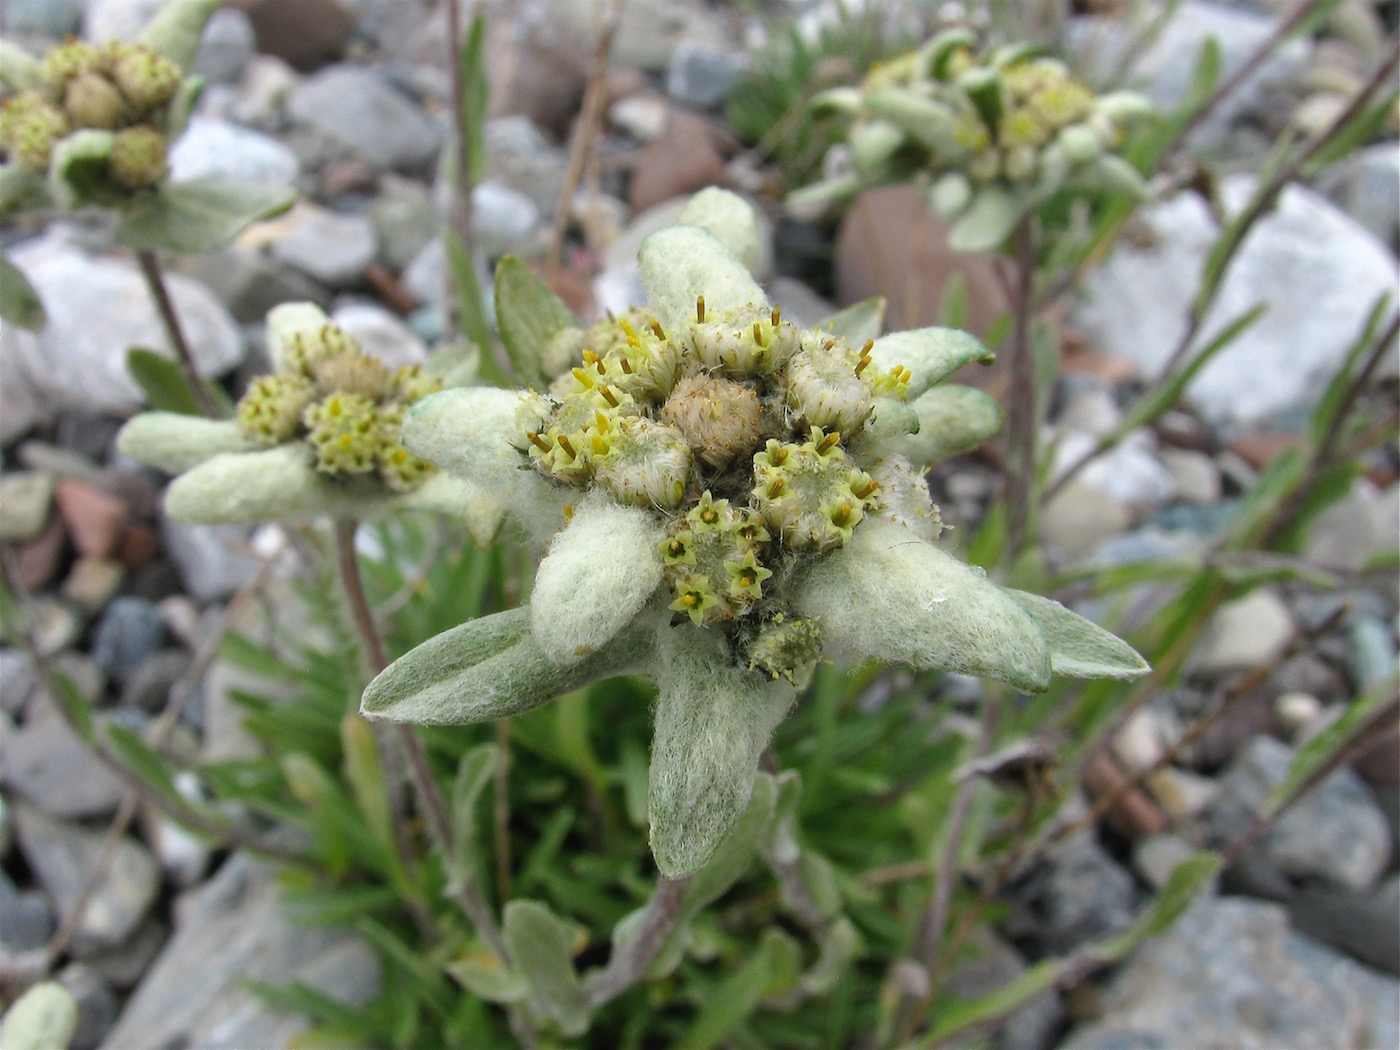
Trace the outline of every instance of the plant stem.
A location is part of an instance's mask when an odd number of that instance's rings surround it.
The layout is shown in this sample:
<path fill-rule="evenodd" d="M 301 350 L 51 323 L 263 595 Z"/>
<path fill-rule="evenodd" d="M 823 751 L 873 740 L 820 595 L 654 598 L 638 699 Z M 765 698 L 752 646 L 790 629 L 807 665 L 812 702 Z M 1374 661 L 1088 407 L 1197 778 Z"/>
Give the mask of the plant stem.
<path fill-rule="evenodd" d="M 673 928 L 692 877 L 688 876 L 677 881 L 659 877 L 657 886 L 645 907 L 636 934 L 623 950 L 614 953 L 605 969 L 584 981 L 583 992 L 586 1003 L 595 1009 L 615 999 L 643 977 L 647 968 L 664 945 Z"/>
<path fill-rule="evenodd" d="M 1029 217 L 1021 222 L 1014 234 L 1016 280 L 1010 350 L 1010 387 L 1008 411 L 1007 499 L 1008 513 L 1007 554 L 1013 561 L 1025 542 L 1034 480 L 1037 419 L 1036 363 L 1030 345 L 1030 330 L 1032 322 L 1031 300 L 1035 265 L 1035 248 L 1032 221 Z"/>
<path fill-rule="evenodd" d="M 472 241 L 472 177 L 470 161 L 471 150 L 466 108 L 466 88 L 462 63 L 463 34 L 458 0 L 447 0 L 447 23 L 448 65 L 452 94 L 450 110 L 455 138 L 455 168 L 452 188 L 449 219 L 450 227 L 470 253 Z M 474 6 L 473 19 L 479 15 L 479 3 Z"/>
<path fill-rule="evenodd" d="M 510 718 L 502 718 L 497 723 L 496 744 L 497 756 L 494 771 L 493 794 L 493 826 L 496 866 L 497 898 L 502 906 L 512 898 L 511 859 L 509 825 L 510 814 L 509 783 L 510 740 L 512 723 Z"/>
<path fill-rule="evenodd" d="M 197 370 L 195 362 L 167 288 L 159 261 L 155 253 L 146 249 L 137 249 L 134 254 L 169 340 L 192 392 L 204 415 L 212 419 L 222 418 L 222 414 Z"/>

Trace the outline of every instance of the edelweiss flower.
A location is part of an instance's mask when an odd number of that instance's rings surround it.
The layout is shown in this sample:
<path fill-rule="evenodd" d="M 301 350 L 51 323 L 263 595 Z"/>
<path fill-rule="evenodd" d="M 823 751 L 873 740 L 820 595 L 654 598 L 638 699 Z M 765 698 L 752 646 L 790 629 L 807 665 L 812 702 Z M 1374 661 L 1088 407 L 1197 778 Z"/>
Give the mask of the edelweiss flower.
<path fill-rule="evenodd" d="M 400 444 L 399 431 L 404 412 L 427 394 L 441 389 L 441 383 L 415 366 L 394 371 L 362 351 L 356 339 L 333 324 L 311 303 L 277 306 L 268 317 L 269 348 L 279 372 L 256 380 L 239 403 L 235 420 L 217 421 L 169 412 L 147 412 L 129 421 L 118 435 L 117 448 L 129 458 L 179 476 L 167 488 L 164 510 L 173 519 L 188 522 L 256 522 L 326 515 L 362 520 L 401 510 L 424 510 L 463 517 L 475 539 L 486 543 L 496 531 L 502 512 L 500 505 L 463 480 L 444 474 Z"/>
<path fill-rule="evenodd" d="M 710 857 L 748 802 L 762 750 L 820 659 L 869 659 L 992 677 L 1024 690 L 1044 690 L 1053 673 L 1132 677 L 1147 667 L 1127 645 L 1052 601 L 1003 589 L 933 545 L 942 527 L 920 467 L 985 440 L 1001 421 L 993 402 L 972 388 L 942 385 L 961 365 L 989 356 L 981 344 L 961 331 L 927 329 L 871 339 L 840 315 L 833 325 L 804 332 L 782 318 L 728 246 L 745 244 L 753 212 L 733 195 L 708 190 L 698 214 L 708 226 L 676 225 L 648 237 L 639 259 L 650 305 L 582 332 L 568 328 L 535 350 L 538 361 L 569 341 L 579 356 L 543 393 L 475 388 L 436 393 L 411 407 L 403 431 L 405 447 L 496 497 L 546 549 L 529 606 L 475 620 L 429 640 L 388 667 L 365 691 L 366 715 L 433 724 L 470 723 L 521 713 L 593 681 L 625 673 L 650 677 L 659 687 L 650 776 L 651 843 L 659 868 L 670 878 L 693 872 Z"/>

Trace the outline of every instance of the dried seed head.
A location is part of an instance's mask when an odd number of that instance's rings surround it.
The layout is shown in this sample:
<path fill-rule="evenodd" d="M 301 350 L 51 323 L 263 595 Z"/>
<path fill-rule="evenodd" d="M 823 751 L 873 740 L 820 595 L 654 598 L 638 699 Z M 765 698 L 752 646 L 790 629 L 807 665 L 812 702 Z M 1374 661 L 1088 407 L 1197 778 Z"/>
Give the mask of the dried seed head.
<path fill-rule="evenodd" d="M 394 375 L 382 361 L 367 354 L 351 352 L 333 355 L 315 361 L 311 366 L 311 372 L 318 386 L 326 393 L 335 392 L 358 395 L 377 403 L 392 394 Z"/>
<path fill-rule="evenodd" d="M 636 506 L 652 506 L 665 511 L 675 510 L 683 501 L 692 466 L 691 451 L 683 435 L 673 428 L 639 417 L 626 417 L 596 435 L 596 444 L 590 449 L 596 481 L 607 489 L 620 503 Z"/>
<path fill-rule="evenodd" d="M 63 107 L 72 124 L 79 128 L 113 129 L 119 126 L 127 107 L 126 103 L 118 89 L 105 77 L 98 73 L 90 72 L 80 74 L 67 81 L 63 98 Z"/>
<path fill-rule="evenodd" d="M 755 448 L 761 437 L 762 410 L 756 393 L 746 385 L 718 377 L 701 374 L 688 377 L 677 384 L 659 413 L 661 421 L 679 430 L 702 461 L 713 468 L 722 468 Z"/>

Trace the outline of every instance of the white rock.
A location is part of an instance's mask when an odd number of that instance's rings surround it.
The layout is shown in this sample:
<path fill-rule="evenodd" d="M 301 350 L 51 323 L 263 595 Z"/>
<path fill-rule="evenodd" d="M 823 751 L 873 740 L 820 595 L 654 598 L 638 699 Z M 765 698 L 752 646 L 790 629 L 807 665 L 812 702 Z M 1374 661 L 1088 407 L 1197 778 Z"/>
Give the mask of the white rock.
<path fill-rule="evenodd" d="M 116 39 L 131 41 L 138 37 L 162 6 L 166 0 L 88 0 L 83 25 L 83 36 L 94 43 Z"/>
<path fill-rule="evenodd" d="M 229 6 L 215 11 L 206 26 L 199 49 L 191 63 L 190 73 L 204 77 L 212 84 L 232 84 L 238 82 L 257 50 L 256 35 L 250 19 L 244 11 Z"/>
<path fill-rule="evenodd" d="M 635 94 L 619 100 L 610 107 L 608 117 L 611 123 L 639 142 L 647 143 L 659 138 L 664 132 L 670 120 L 670 107 L 666 100 L 655 95 Z"/>
<path fill-rule="evenodd" d="M 367 215 L 338 213 L 304 202 L 297 205 L 289 215 L 279 223 L 281 234 L 269 247 L 273 257 L 331 288 L 351 287 L 361 282 L 368 267 L 374 259 L 378 241 L 371 221 Z"/>
<path fill-rule="evenodd" d="M 490 256 L 497 256 L 518 248 L 537 228 L 541 220 L 541 212 L 528 196 L 498 182 L 486 181 L 474 187 L 472 194 L 473 218 L 473 234 L 478 248 Z"/>
<path fill-rule="evenodd" d="M 369 68 L 344 64 L 324 69 L 294 87 L 286 107 L 294 119 L 328 135 L 372 166 L 382 169 L 418 169 L 430 163 L 437 154 L 443 138 L 441 126 L 427 117 L 413 102 Z"/>
<path fill-rule="evenodd" d="M 1217 782 L 1208 777 L 1169 765 L 1153 772 L 1146 780 L 1146 786 L 1163 810 L 1174 823 L 1183 823 L 1204 812 L 1218 797 L 1221 790 Z"/>
<path fill-rule="evenodd" d="M 1400 231 L 1400 150 L 1394 140 L 1367 147 L 1348 157 L 1327 171 L 1319 180 L 1319 189 L 1384 243 L 1394 244 Z"/>
<path fill-rule="evenodd" d="M 348 331 L 360 341 L 365 352 L 379 358 L 392 367 L 400 367 L 423 363 L 427 359 L 428 351 L 422 340 L 399 317 L 376 305 L 356 303 L 340 307 L 331 314 L 332 322 Z"/>
<path fill-rule="evenodd" d="M 1043 509 L 1041 521 L 1041 535 L 1044 542 L 1070 558 L 1078 558 L 1090 553 L 1103 541 L 1126 530 L 1131 523 L 1131 516 L 1123 504 L 1097 487 L 1077 478 L 1070 481 Z"/>
<path fill-rule="evenodd" d="M 32 429 L 48 421 L 52 416 L 52 409 L 46 405 L 24 362 L 38 362 L 43 360 L 38 335 L 10 324 L 0 325 L 0 445 L 8 445 Z"/>
<path fill-rule="evenodd" d="M 293 186 L 300 173 L 300 165 L 295 154 L 275 139 L 256 131 L 225 121 L 196 116 L 190 122 L 188 129 L 173 145 L 169 154 L 172 178 L 182 181 L 205 176 L 217 176 L 279 186 Z"/>
<path fill-rule="evenodd" d="M 17 338 L 6 348 L 16 350 L 22 372 L 29 376 L 36 390 L 54 407 L 98 414 L 129 415 L 143 406 L 143 396 L 126 371 L 127 350 L 138 346 L 169 352 L 165 333 L 142 278 L 133 264 L 123 259 L 90 257 L 69 244 L 56 232 L 14 248 L 9 257 L 27 275 L 45 305 L 49 322 L 36 340 Z M 167 274 L 166 281 L 198 368 L 204 376 L 217 376 L 237 366 L 246 354 L 242 334 L 228 312 L 202 284 L 183 275 Z"/>
<path fill-rule="evenodd" d="M 1267 303 L 1268 311 L 1199 373 L 1186 395 L 1213 423 L 1229 428 L 1256 424 L 1275 414 L 1312 402 L 1355 340 L 1366 317 L 1381 295 L 1394 293 L 1400 274 L 1395 257 L 1373 236 L 1320 195 L 1293 185 L 1280 194 L 1277 210 L 1260 220 L 1242 246 L 1193 345 L 1198 349 L 1258 303 Z M 1190 304 L 1197 292 L 1203 264 L 1220 231 L 1197 195 L 1182 193 L 1141 213 L 1152 234 L 1149 246 L 1122 244 L 1090 280 L 1071 318 L 1103 352 L 1132 359 L 1146 375 L 1159 374 L 1184 333 Z M 1242 208 L 1255 182 L 1251 175 L 1226 178 L 1221 193 L 1232 213 Z"/>
<path fill-rule="evenodd" d="M 1176 485 L 1171 475 L 1156 457 L 1150 436 L 1143 430 L 1130 434 L 1112 449 L 1089 463 L 1077 477 L 1083 485 L 1098 489 L 1122 504 L 1140 510 L 1150 510 L 1171 502 L 1176 496 Z M 1096 442 L 1087 434 L 1075 432 L 1065 435 L 1056 447 L 1056 474 L 1092 448 Z"/>
<path fill-rule="evenodd" d="M 1216 504 L 1221 499 L 1222 487 L 1221 473 L 1212 457 L 1200 452 L 1182 449 L 1162 449 L 1158 454 L 1161 464 L 1171 476 L 1176 490 L 1177 498 L 1185 502 L 1208 506 Z"/>
<path fill-rule="evenodd" d="M 1154 711 L 1149 708 L 1139 708 L 1116 733 L 1111 744 L 1111 752 L 1128 773 L 1140 773 L 1158 764 L 1165 754 L 1165 750 Z"/>
<path fill-rule="evenodd" d="M 1315 564 L 1353 571 L 1360 570 L 1366 562 L 1375 555 L 1400 549 L 1400 484 L 1381 490 L 1365 479 L 1359 479 L 1349 494 L 1318 516 L 1310 527 L 1304 549 L 1305 559 Z"/>
<path fill-rule="evenodd" d="M 640 273 L 637 263 L 633 263 L 607 267 L 593 278 L 592 289 L 596 308 L 600 315 L 609 312 L 619 314 L 632 306 L 644 303 L 647 299 L 641 284 Z"/>
<path fill-rule="evenodd" d="M 1309 693 L 1293 691 L 1279 695 L 1274 702 L 1275 714 L 1285 730 L 1295 737 L 1322 713 L 1323 706 L 1318 698 Z"/>
<path fill-rule="evenodd" d="M 1205 642 L 1192 661 L 1192 670 L 1200 674 L 1213 676 L 1248 670 L 1274 659 L 1285 649 L 1294 634 L 1294 620 L 1288 607 L 1272 589 L 1259 588 L 1242 598 L 1222 605 L 1215 615 Z"/>

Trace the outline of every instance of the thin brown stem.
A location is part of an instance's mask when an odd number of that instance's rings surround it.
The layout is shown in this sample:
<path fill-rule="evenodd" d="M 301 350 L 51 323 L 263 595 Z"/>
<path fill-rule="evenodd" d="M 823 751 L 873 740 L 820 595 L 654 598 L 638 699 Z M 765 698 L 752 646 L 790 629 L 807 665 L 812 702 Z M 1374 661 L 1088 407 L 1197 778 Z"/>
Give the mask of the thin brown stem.
<path fill-rule="evenodd" d="M 158 258 L 154 252 L 140 248 L 135 253 L 137 263 L 166 332 L 169 341 L 192 393 L 204 414 L 211 419 L 218 419 L 223 415 L 198 372 L 192 352 L 187 341 L 167 287 Z"/>
<path fill-rule="evenodd" d="M 560 273 L 564 240 L 574 196 L 587 165 L 594 141 L 602 124 L 607 97 L 606 78 L 614 39 L 619 28 L 626 0 L 609 0 L 606 14 L 597 39 L 581 111 L 575 125 L 565 177 L 556 205 L 545 262 L 545 280 L 552 285 Z"/>
<path fill-rule="evenodd" d="M 636 933 L 623 950 L 614 953 L 605 969 L 588 977 L 583 986 L 584 998 L 590 1007 L 597 1008 L 617 998 L 644 977 L 647 968 L 665 944 L 680 914 L 686 891 L 691 881 L 691 876 L 676 880 L 659 877 L 657 886 L 645 908 Z"/>
<path fill-rule="evenodd" d="M 1008 411 L 1007 501 L 1008 510 L 1007 549 L 1009 556 L 1014 559 L 1025 542 L 1034 482 L 1037 418 L 1036 366 L 1030 343 L 1032 289 L 1035 267 L 1035 246 L 1031 218 L 1026 218 L 1018 227 L 1014 235 L 1015 255 L 1015 280 L 1010 355 L 1011 376 Z"/>

